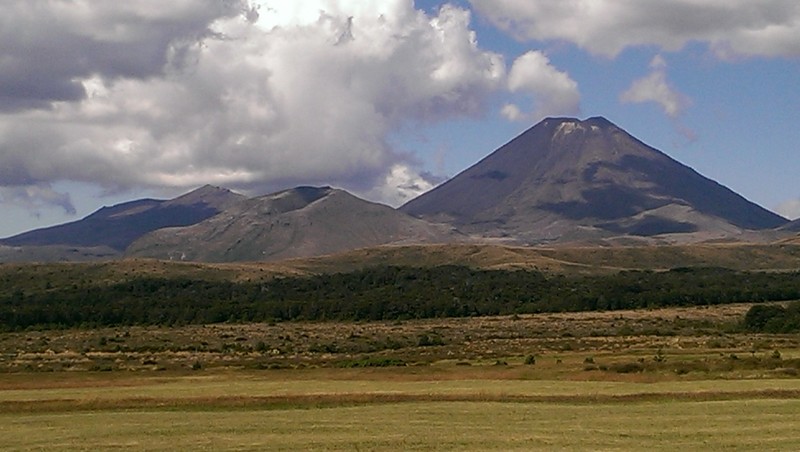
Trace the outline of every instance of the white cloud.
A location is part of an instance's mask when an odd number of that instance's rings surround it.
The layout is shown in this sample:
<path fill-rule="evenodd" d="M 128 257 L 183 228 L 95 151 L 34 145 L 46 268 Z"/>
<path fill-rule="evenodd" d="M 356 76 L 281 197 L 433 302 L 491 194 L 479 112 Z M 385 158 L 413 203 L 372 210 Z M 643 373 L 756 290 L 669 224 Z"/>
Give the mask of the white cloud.
<path fill-rule="evenodd" d="M 683 112 L 685 108 L 691 105 L 691 99 L 678 91 L 667 81 L 666 70 L 667 65 L 662 56 L 658 55 L 653 58 L 650 64 L 652 70 L 650 74 L 640 79 L 634 81 L 630 87 L 620 95 L 620 101 L 627 103 L 637 103 L 654 102 L 658 104 L 666 114 L 672 118 L 676 117 Z"/>
<path fill-rule="evenodd" d="M 185 64 L 197 42 L 213 35 L 210 24 L 219 18 L 237 15 L 245 8 L 244 1 L 192 0 L 173 1 L 143 0 L 132 2 L 100 2 L 89 0 L 5 0 L 0 8 L 0 111 L 16 111 L 34 108 L 49 109 L 53 102 L 73 102 L 82 100 L 87 95 L 80 81 L 95 74 L 109 80 L 126 78 L 145 79 L 163 74 L 165 66 Z"/>
<path fill-rule="evenodd" d="M 508 103 L 503 106 L 501 110 L 501 114 L 510 121 L 520 121 L 524 120 L 525 116 L 520 107 L 514 104 Z"/>
<path fill-rule="evenodd" d="M 384 179 L 382 184 L 375 187 L 369 191 L 359 194 L 371 199 L 379 199 L 384 203 L 394 207 L 397 207 L 430 190 L 443 181 L 442 178 L 433 176 L 427 173 L 420 173 L 409 166 L 404 164 L 395 164 L 391 169 Z"/>
<path fill-rule="evenodd" d="M 571 42 L 595 54 L 614 56 L 627 47 L 652 45 L 668 51 L 676 51 L 692 41 L 705 43 L 719 56 L 725 58 L 737 56 L 800 57 L 800 3 L 795 0 L 561 0 L 469 0 L 473 7 L 499 27 L 524 40 L 562 40 Z"/>
<path fill-rule="evenodd" d="M 794 220 L 795 219 L 800 219 L 800 198 L 797 199 L 787 200 L 776 207 L 775 211 L 786 218 Z"/>
<path fill-rule="evenodd" d="M 487 97 L 505 81 L 505 65 L 500 55 L 478 48 L 467 10 L 446 5 L 433 16 L 422 13 L 406 0 L 318 1 L 261 1 L 251 7 L 244 2 L 207 0 L 115 2 L 17 0 L 0 5 L 0 51 L 12 55 L 17 89 L 0 96 L 0 108 L 8 113 L 0 117 L 0 187 L 36 186 L 62 180 L 93 183 L 106 187 L 189 187 L 210 183 L 239 188 L 279 189 L 296 184 L 329 184 L 363 192 L 386 185 L 398 167 L 408 166 L 409 157 L 394 151 L 387 143 L 387 135 L 409 121 L 438 121 L 456 116 L 480 114 Z"/>
<path fill-rule="evenodd" d="M 521 120 L 528 119 L 536 121 L 548 116 L 571 115 L 577 114 L 580 109 L 580 95 L 577 84 L 566 72 L 560 71 L 551 65 L 549 58 L 543 53 L 539 51 L 529 51 L 515 60 L 509 73 L 508 80 L 508 89 L 515 93 L 519 92 L 524 93 L 532 97 L 534 106 L 532 112 L 525 114 L 517 105 L 511 104 L 505 105 L 501 112 L 505 117 L 511 120 Z"/>

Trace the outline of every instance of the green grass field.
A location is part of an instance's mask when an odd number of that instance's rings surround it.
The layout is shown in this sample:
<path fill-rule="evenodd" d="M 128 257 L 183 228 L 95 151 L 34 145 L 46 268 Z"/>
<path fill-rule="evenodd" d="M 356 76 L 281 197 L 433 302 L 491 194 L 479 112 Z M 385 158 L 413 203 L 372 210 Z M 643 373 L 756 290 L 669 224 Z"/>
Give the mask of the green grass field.
<path fill-rule="evenodd" d="M 800 439 L 795 433 L 800 430 L 800 379 L 667 381 L 654 383 L 615 381 L 569 381 L 497 379 L 498 374 L 490 367 L 482 371 L 472 368 L 461 379 L 458 370 L 443 374 L 434 371 L 325 369 L 260 373 L 224 372 L 202 375 L 119 375 L 107 379 L 91 373 L 4 378 L 0 398 L 0 447 L 4 450 L 166 450 L 530 450 L 534 449 L 653 450 L 798 450 Z"/>

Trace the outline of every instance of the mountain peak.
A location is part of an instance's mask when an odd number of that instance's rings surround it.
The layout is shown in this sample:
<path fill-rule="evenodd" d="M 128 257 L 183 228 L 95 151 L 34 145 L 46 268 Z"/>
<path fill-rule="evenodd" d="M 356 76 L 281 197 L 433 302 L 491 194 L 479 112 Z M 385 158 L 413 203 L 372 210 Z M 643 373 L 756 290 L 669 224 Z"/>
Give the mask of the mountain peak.
<path fill-rule="evenodd" d="M 595 116 L 582 120 L 575 117 L 546 117 L 534 126 L 542 124 L 543 125 L 547 125 L 567 123 L 574 123 L 587 126 L 593 125 L 599 127 L 618 127 L 603 116 Z"/>
<path fill-rule="evenodd" d="M 467 232 L 515 238 L 527 242 L 563 240 L 577 233 L 593 238 L 628 234 L 649 236 L 662 234 L 694 232 L 735 233 L 744 229 L 764 229 L 779 226 L 786 220 L 748 201 L 724 187 L 641 142 L 603 117 L 592 117 L 585 120 L 573 118 L 547 118 L 515 138 L 479 162 L 443 184 L 404 205 L 401 210 L 424 219 L 450 222 Z"/>
<path fill-rule="evenodd" d="M 585 120 L 584 122 L 590 125 L 594 125 L 603 128 L 615 127 L 614 128 L 618 127 L 609 120 L 604 117 L 600 116 L 594 116 L 596 117 L 591 117 Z"/>
<path fill-rule="evenodd" d="M 225 193 L 232 192 L 229 189 L 209 184 L 206 184 L 188 193 L 204 194 Z"/>
<path fill-rule="evenodd" d="M 228 189 L 208 184 L 194 190 L 172 199 L 165 202 L 166 206 L 180 206 L 203 205 L 208 207 L 218 212 L 223 210 L 245 199 L 245 196 L 234 192 Z"/>
<path fill-rule="evenodd" d="M 574 131 L 589 132 L 597 132 L 619 130 L 619 127 L 614 124 L 606 118 L 600 116 L 596 116 L 583 120 L 571 117 L 549 117 L 532 127 L 529 131 L 542 128 L 554 130 L 554 133 L 569 133 Z"/>
<path fill-rule="evenodd" d="M 217 186 L 207 184 L 188 192 L 181 195 L 171 200 L 172 201 L 180 199 L 200 199 L 211 196 L 215 196 L 234 193 L 228 189 Z"/>

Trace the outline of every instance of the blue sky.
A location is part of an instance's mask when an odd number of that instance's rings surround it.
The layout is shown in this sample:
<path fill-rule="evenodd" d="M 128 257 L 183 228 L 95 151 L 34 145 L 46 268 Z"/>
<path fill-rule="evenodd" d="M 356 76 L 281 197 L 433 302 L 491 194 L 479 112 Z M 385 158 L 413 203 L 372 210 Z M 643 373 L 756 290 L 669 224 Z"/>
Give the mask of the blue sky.
<path fill-rule="evenodd" d="M 254 195 L 302 184 L 339 186 L 366 198 L 396 205 L 456 174 L 546 116 L 606 117 L 641 140 L 750 199 L 789 218 L 800 218 L 800 126 L 800 7 L 795 0 L 693 0 L 563 0 L 475 0 L 454 2 L 393 0 L 234 1 L 196 0 L 166 4 L 153 0 L 118 2 L 14 0 L 0 4 L 0 236 L 81 218 L 99 207 L 141 197 L 171 197 L 209 182 Z"/>

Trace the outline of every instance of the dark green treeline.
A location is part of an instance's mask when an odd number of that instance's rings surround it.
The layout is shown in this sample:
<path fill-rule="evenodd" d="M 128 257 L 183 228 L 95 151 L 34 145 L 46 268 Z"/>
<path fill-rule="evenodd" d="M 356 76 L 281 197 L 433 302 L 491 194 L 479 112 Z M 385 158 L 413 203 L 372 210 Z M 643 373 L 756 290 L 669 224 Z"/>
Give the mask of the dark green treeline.
<path fill-rule="evenodd" d="M 780 301 L 800 299 L 800 273 L 741 272 L 717 268 L 680 268 L 665 272 L 629 271 L 603 276 L 575 276 L 549 275 L 535 271 L 478 270 L 457 266 L 443 266 L 434 268 L 380 267 L 349 273 L 275 279 L 267 282 L 252 283 L 166 278 L 140 278 L 114 284 L 92 284 L 55 287 L 34 291 L 16 290 L 0 299 L 0 329 L 7 331 L 35 328 L 55 328 L 130 325 L 164 325 L 301 320 L 372 320 L 475 316 L 522 313 L 607 310 L 676 306 L 690 306 L 742 302 Z"/>

